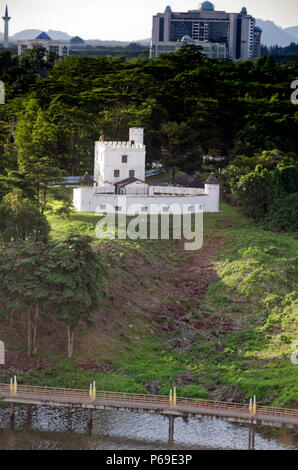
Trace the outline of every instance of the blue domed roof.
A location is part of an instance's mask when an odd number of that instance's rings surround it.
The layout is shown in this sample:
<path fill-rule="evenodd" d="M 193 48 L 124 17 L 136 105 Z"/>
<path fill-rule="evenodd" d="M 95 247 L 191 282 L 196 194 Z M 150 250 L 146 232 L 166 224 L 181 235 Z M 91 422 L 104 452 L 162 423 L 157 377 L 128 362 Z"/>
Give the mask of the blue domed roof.
<path fill-rule="evenodd" d="M 85 44 L 85 42 L 81 37 L 77 36 L 73 37 L 70 41 L 70 44 Z"/>
<path fill-rule="evenodd" d="M 192 38 L 190 36 L 186 35 L 182 37 L 181 42 L 186 41 L 192 41 Z"/>
<path fill-rule="evenodd" d="M 43 40 L 51 40 L 51 37 L 48 36 L 47 33 L 43 32 L 34 39 L 39 40 L 39 39 Z"/>
<path fill-rule="evenodd" d="M 168 5 L 168 7 L 167 5 L 165 11 L 169 11 L 172 12 L 172 10 L 171 6 Z"/>
<path fill-rule="evenodd" d="M 257 32 L 262 32 L 263 30 L 259 27 L 257 26 L 253 29 Z"/>
<path fill-rule="evenodd" d="M 247 15 L 247 11 L 246 7 L 243 7 L 241 10 L 241 14 L 246 15 Z"/>
<path fill-rule="evenodd" d="M 205 10 L 212 11 L 214 10 L 214 6 L 211 2 L 207 1 L 203 1 L 205 2 L 201 3 L 200 8 L 201 10 Z"/>

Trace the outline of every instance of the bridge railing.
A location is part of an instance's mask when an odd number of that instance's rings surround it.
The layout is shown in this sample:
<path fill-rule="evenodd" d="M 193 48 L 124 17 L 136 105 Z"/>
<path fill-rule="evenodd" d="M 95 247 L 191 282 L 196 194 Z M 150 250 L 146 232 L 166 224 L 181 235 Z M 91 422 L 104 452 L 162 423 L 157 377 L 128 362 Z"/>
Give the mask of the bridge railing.
<path fill-rule="evenodd" d="M 42 397 L 49 396 L 55 396 L 67 398 L 89 398 L 89 391 L 82 389 L 73 389 L 53 387 L 46 387 L 26 385 L 18 385 L 17 390 L 18 394 Z M 0 384 L 0 392 L 10 393 L 10 384 Z"/>
<path fill-rule="evenodd" d="M 228 402 L 220 402 L 207 400 L 195 399 L 181 398 L 177 397 L 176 406 L 183 406 L 194 407 L 198 409 L 203 408 L 205 409 L 226 411 L 232 413 L 232 412 L 240 415 L 248 413 L 249 405 L 245 404 Z M 257 405 L 256 408 L 256 415 L 268 415 L 278 417 L 290 417 L 297 421 L 298 418 L 298 410 L 276 407 L 271 407 L 267 406 Z"/>
<path fill-rule="evenodd" d="M 156 404 L 169 406 L 169 396 L 159 395 L 140 394 L 134 393 L 116 392 L 100 391 L 96 391 L 96 399 L 99 400 L 122 401 L 141 403 Z"/>
<path fill-rule="evenodd" d="M 82 401 L 90 400 L 90 394 L 89 390 L 52 387 L 46 387 L 27 385 L 18 385 L 17 390 L 17 394 L 25 398 L 34 399 L 44 401 L 58 398 L 64 401 Z M 177 397 L 175 406 L 191 409 L 195 412 L 199 412 L 201 409 L 213 411 L 219 411 L 223 413 L 248 416 L 248 404 L 212 401 L 212 400 L 186 398 L 182 397 Z M 129 404 L 136 403 L 140 403 L 150 405 L 169 407 L 169 396 L 119 392 L 101 391 L 96 391 L 95 400 L 102 400 L 114 402 L 122 402 L 125 407 L 125 402 Z M 256 415 L 267 415 L 281 418 L 286 417 L 294 420 L 298 420 L 298 410 L 267 406 L 257 405 L 256 410 Z M 0 384 L 0 399 L 3 392 L 6 396 L 11 393 L 9 384 Z"/>
<path fill-rule="evenodd" d="M 89 390 L 79 389 L 73 389 L 53 387 L 46 387 L 26 385 L 18 385 L 18 394 L 34 396 L 44 398 L 45 396 L 67 398 L 89 398 Z M 115 401 L 145 402 L 150 403 L 162 404 L 169 405 L 169 397 L 167 396 L 141 394 L 103 391 L 96 391 L 96 400 L 101 399 Z M 9 384 L 0 384 L 0 392 L 10 393 L 10 388 Z"/>
<path fill-rule="evenodd" d="M 267 406 L 257 405 L 256 409 L 258 414 L 264 414 L 280 416 L 280 415 L 285 416 L 291 416 L 295 418 L 296 419 L 298 419 L 298 410 L 296 409 L 291 409 L 275 407 L 271 407 Z"/>

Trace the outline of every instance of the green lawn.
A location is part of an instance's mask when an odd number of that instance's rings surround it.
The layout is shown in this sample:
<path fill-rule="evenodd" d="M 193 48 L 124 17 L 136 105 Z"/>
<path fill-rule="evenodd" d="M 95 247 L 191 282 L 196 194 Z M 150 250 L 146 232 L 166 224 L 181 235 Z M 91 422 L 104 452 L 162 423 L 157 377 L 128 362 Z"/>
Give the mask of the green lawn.
<path fill-rule="evenodd" d="M 224 248 L 219 252 L 216 259 L 217 278 L 210 285 L 201 310 L 235 323 L 235 331 L 222 333 L 216 332 L 215 337 L 208 341 L 198 341 L 197 351 L 193 350 L 189 355 L 190 363 L 196 354 L 200 357 L 200 365 L 193 365 L 200 377 L 210 377 L 215 383 L 235 387 L 247 397 L 251 396 L 255 388 L 259 400 L 276 405 L 297 405 L 298 391 L 298 367 L 290 363 L 291 345 L 298 337 L 298 306 L 297 302 L 298 238 L 290 234 L 281 234 L 265 231 L 241 218 L 236 217 L 239 211 L 226 207 L 225 213 L 232 225 L 222 231 L 229 236 Z M 220 344 L 221 353 L 217 352 Z M 239 322 L 239 331 L 236 329 Z"/>

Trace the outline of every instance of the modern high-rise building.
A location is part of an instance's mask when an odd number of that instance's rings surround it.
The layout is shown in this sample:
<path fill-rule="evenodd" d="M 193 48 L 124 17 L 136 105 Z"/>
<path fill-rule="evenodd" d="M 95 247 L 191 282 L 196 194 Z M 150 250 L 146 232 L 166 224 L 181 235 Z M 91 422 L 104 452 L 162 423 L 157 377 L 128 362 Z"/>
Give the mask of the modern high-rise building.
<path fill-rule="evenodd" d="M 194 44 L 198 45 L 215 44 L 226 48 L 226 58 L 233 60 L 246 60 L 260 57 L 261 53 L 261 38 L 262 30 L 255 26 L 255 18 L 248 14 L 244 6 L 240 13 L 228 13 L 224 11 L 216 11 L 213 4 L 207 0 L 200 4 L 199 10 L 192 10 L 185 12 L 173 12 L 170 6 L 167 6 L 164 13 L 159 13 L 153 17 L 153 26 L 150 53 L 151 58 L 158 57 L 162 50 L 162 45 L 172 46 L 172 50 L 167 51 L 172 52 L 177 49 L 176 45 L 181 42 L 182 38 L 186 36 L 190 38 Z M 220 54 L 217 58 L 225 58 Z"/>

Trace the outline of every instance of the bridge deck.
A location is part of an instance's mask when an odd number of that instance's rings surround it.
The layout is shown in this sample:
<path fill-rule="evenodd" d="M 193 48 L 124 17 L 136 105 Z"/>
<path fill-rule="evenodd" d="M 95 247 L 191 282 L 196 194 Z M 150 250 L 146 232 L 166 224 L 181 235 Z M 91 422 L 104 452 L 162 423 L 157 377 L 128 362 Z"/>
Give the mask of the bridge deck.
<path fill-rule="evenodd" d="M 136 412 L 146 412 L 166 415 L 183 416 L 204 416 L 215 417 L 232 421 L 241 422 L 254 422 L 279 426 L 283 425 L 291 427 L 298 427 L 298 410 L 293 410 L 273 407 L 257 406 L 255 415 L 251 416 L 248 405 L 246 404 L 219 402 L 208 400 L 190 399 L 177 397 L 175 405 L 170 406 L 168 396 L 162 396 L 108 392 L 97 391 L 95 399 L 90 399 L 89 391 L 85 390 L 75 390 L 44 387 L 22 386 L 18 386 L 17 393 L 12 393 L 8 385 L 0 385 L 0 401 L 15 403 L 73 407 L 96 409 L 109 409 L 122 410 Z"/>

